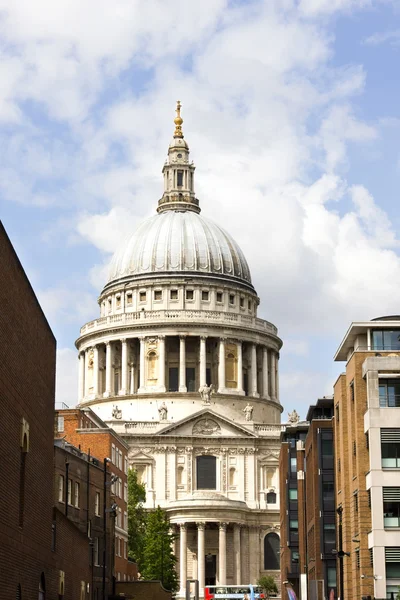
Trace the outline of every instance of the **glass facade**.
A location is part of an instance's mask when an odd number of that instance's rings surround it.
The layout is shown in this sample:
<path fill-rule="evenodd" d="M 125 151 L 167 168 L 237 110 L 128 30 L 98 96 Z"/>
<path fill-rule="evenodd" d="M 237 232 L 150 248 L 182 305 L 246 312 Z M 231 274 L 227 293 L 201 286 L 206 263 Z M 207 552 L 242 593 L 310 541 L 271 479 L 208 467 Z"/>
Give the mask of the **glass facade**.
<path fill-rule="evenodd" d="M 400 350 L 400 330 L 372 330 L 372 350 Z"/>

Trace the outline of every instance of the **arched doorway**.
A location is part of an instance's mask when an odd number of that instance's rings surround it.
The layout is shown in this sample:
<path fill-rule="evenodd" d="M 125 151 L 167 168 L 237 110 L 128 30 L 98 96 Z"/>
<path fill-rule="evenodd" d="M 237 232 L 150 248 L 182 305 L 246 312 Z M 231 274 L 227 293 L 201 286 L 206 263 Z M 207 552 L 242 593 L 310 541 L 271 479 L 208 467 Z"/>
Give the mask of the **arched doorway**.
<path fill-rule="evenodd" d="M 280 538 L 276 533 L 272 532 L 265 535 L 264 540 L 264 570 L 279 570 L 280 566 Z"/>

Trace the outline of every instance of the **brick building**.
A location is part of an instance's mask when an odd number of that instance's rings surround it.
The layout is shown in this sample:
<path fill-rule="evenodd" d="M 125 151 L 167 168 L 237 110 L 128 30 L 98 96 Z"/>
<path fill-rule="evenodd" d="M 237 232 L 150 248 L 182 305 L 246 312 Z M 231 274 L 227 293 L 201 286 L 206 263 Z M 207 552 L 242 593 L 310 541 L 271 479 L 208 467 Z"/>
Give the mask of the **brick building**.
<path fill-rule="evenodd" d="M 127 507 L 128 493 L 128 484 L 127 477 L 128 469 L 127 446 L 123 440 L 111 429 L 89 408 L 57 410 L 55 414 L 55 438 L 63 438 L 70 444 L 77 447 L 83 452 L 100 461 L 102 466 L 105 458 L 111 459 L 107 462 L 108 478 L 110 485 L 112 498 L 111 502 L 116 504 L 116 514 L 113 545 L 115 549 L 114 564 L 115 577 L 117 581 L 131 581 L 137 577 L 137 565 L 128 560 L 128 511 Z"/>
<path fill-rule="evenodd" d="M 323 397 L 308 409 L 307 420 L 288 424 L 284 429 L 281 436 L 280 471 L 281 508 L 281 573 L 282 589 L 289 584 L 300 599 L 323 600 L 333 590 L 336 598 L 336 556 L 331 552 L 336 550 L 335 527 L 333 433 L 332 417 L 333 413 L 333 398 Z"/>
<path fill-rule="evenodd" d="M 112 571 L 114 566 L 113 549 L 114 522 L 110 492 L 109 477 L 107 477 L 105 486 L 103 463 L 62 440 L 58 439 L 55 443 L 54 450 L 54 497 L 55 509 L 76 527 L 86 540 L 86 546 L 87 562 L 90 567 L 90 578 L 93 591 L 93 600 L 102 599 L 103 577 L 105 589 L 112 590 Z M 106 525 L 104 528 L 104 515 L 106 519 Z M 103 551 L 106 553 L 105 563 Z M 88 545 L 88 538 L 92 540 Z M 104 563 L 106 568 L 103 573 Z"/>
<path fill-rule="evenodd" d="M 343 556 L 341 577 L 344 589 L 339 593 L 348 600 L 369 596 L 377 598 L 396 597 L 400 581 L 400 316 L 380 318 L 370 321 L 352 323 L 336 353 L 335 361 L 346 361 L 346 370 L 338 379 L 334 388 L 335 417 L 334 440 L 336 459 L 336 500 L 338 508 L 342 510 L 342 549 L 350 555 Z"/>
<path fill-rule="evenodd" d="M 41 593 L 50 598 L 61 597 L 65 600 L 88 600 L 89 567 L 87 557 L 88 540 L 58 511 L 54 509 L 53 494 L 53 414 L 55 386 L 55 362 L 56 342 L 28 280 L 4 229 L 0 223 L 0 299 L 2 309 L 0 313 L 0 377 L 1 427 L 0 446 L 2 473 L 0 480 L 0 587 L 2 597 L 24 599 L 41 597 Z"/>

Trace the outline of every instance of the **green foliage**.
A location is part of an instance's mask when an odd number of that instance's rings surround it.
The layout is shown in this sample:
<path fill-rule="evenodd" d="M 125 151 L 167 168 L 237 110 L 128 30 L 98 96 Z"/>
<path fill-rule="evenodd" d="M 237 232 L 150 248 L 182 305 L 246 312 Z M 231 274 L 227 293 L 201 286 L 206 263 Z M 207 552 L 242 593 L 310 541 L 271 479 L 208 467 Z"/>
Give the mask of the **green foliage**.
<path fill-rule="evenodd" d="M 148 513 L 147 517 L 146 530 L 144 542 L 143 557 L 141 568 L 141 575 L 143 579 L 149 580 L 153 579 L 160 580 L 163 586 L 168 590 L 175 592 L 178 588 L 178 582 L 175 568 L 176 558 L 172 551 L 172 543 L 175 537 L 170 531 L 170 525 L 169 520 L 165 512 L 159 507 L 154 511 Z"/>
<path fill-rule="evenodd" d="M 263 576 L 258 580 L 257 585 L 262 588 L 267 598 L 269 598 L 270 594 L 277 594 L 278 592 L 278 588 L 276 583 L 273 577 L 268 575 L 269 576 Z"/>
<path fill-rule="evenodd" d="M 136 470 L 130 469 L 128 473 L 128 555 L 131 560 L 137 562 L 139 570 L 141 570 L 145 535 L 146 521 L 146 514 L 142 504 L 146 499 L 146 493 L 145 486 L 139 483 Z"/>

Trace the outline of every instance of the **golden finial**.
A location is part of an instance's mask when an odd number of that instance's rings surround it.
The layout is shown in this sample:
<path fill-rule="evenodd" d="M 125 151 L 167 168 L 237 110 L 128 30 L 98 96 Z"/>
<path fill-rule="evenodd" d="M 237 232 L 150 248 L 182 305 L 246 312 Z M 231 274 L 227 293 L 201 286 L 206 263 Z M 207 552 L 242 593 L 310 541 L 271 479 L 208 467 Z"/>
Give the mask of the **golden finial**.
<path fill-rule="evenodd" d="M 180 101 L 178 99 L 177 104 L 176 111 L 177 115 L 175 119 L 174 118 L 175 128 L 174 137 L 178 137 L 183 138 L 182 127 L 183 120 L 180 115 L 181 105 Z"/>

